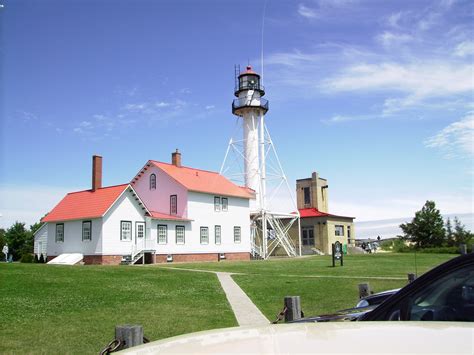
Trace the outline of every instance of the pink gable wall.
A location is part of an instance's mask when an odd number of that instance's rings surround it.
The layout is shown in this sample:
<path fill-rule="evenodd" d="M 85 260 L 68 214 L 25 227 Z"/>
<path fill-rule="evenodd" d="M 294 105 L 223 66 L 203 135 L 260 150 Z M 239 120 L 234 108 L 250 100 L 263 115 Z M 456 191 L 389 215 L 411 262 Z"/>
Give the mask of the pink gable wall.
<path fill-rule="evenodd" d="M 132 185 L 135 190 L 146 206 L 149 210 L 163 213 L 170 214 L 170 195 L 177 195 L 177 216 L 187 218 L 187 190 L 180 184 L 166 174 L 160 169 L 154 166 L 150 166 L 140 178 Z M 150 190 L 150 176 L 153 172 L 156 176 L 156 189 Z"/>

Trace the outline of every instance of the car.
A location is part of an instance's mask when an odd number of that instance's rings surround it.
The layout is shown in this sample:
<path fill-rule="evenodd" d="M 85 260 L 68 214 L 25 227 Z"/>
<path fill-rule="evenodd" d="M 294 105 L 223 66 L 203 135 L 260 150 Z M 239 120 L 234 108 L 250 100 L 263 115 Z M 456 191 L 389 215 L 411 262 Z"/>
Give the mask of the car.
<path fill-rule="evenodd" d="M 330 322 L 328 323 L 300 323 L 269 325 L 254 327 L 239 327 L 207 331 L 183 335 L 157 341 L 124 350 L 120 353 L 131 355 L 148 354 L 299 354 L 423 354 L 473 354 L 474 328 L 471 323 L 461 322 L 376 322 Z"/>
<path fill-rule="evenodd" d="M 470 253 L 452 259 L 434 268 L 403 288 L 370 312 L 363 314 L 357 321 L 391 321 L 395 320 L 408 321 L 449 321 L 474 322 L 474 253 Z"/>
<path fill-rule="evenodd" d="M 380 292 L 361 298 L 357 304 L 356 304 L 355 308 L 365 308 L 365 307 L 378 305 L 397 292 L 401 289 L 399 288 L 396 289 L 388 290 Z"/>

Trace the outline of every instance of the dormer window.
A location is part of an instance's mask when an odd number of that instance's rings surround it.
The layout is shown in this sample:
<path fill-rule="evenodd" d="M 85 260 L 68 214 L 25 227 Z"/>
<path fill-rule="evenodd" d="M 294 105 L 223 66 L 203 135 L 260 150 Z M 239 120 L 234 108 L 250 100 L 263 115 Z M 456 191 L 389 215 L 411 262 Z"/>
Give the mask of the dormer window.
<path fill-rule="evenodd" d="M 156 189 L 156 176 L 155 174 L 151 174 L 150 177 L 150 190 Z"/>
<path fill-rule="evenodd" d="M 177 195 L 171 195 L 170 198 L 170 214 L 172 215 L 176 215 L 177 213 Z"/>

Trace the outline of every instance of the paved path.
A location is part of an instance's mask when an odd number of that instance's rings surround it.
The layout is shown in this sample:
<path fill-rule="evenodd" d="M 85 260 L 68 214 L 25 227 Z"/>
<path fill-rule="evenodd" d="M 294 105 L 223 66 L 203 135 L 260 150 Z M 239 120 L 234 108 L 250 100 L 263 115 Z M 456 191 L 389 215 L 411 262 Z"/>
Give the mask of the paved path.
<path fill-rule="evenodd" d="M 164 269 L 169 269 L 185 271 L 204 272 L 216 274 L 223 290 L 233 311 L 239 326 L 247 326 L 268 325 L 270 322 L 261 312 L 232 278 L 231 275 L 238 273 L 218 272 L 213 271 L 168 267 L 161 267 Z"/>
<path fill-rule="evenodd" d="M 236 318 L 240 326 L 259 325 L 268 325 L 269 321 L 261 312 L 232 278 L 230 273 L 222 272 L 216 272 L 218 278 L 229 302 Z"/>

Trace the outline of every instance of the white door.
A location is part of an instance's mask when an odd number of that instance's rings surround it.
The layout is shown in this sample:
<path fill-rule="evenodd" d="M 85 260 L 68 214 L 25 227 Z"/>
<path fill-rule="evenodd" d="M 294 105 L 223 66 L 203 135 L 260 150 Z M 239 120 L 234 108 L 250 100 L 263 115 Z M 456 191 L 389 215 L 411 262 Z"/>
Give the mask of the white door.
<path fill-rule="evenodd" d="M 145 222 L 136 222 L 136 231 L 135 236 L 136 236 L 135 240 L 135 244 L 138 245 L 143 245 L 145 237 Z"/>

